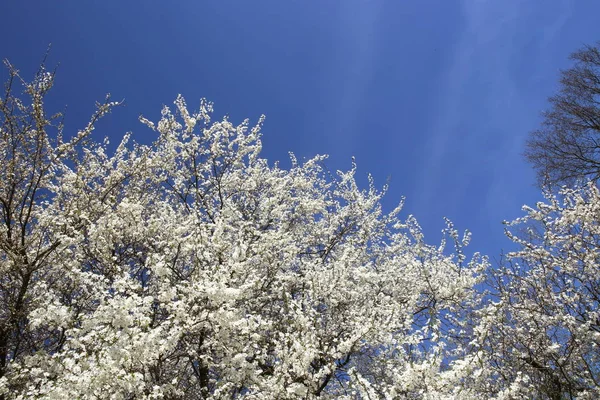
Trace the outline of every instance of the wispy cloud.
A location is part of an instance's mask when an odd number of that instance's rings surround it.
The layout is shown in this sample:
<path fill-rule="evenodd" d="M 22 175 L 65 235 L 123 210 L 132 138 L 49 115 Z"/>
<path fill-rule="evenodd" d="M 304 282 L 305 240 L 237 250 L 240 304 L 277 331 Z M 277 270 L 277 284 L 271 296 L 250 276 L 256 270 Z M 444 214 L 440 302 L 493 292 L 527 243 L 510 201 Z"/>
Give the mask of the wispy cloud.
<path fill-rule="evenodd" d="M 454 180 L 453 193 L 448 196 L 448 201 L 452 202 L 449 208 L 456 208 L 460 202 L 474 198 L 468 191 L 474 187 L 485 192 L 478 195 L 479 201 L 478 208 L 492 209 L 518 194 L 519 185 L 512 183 L 506 173 L 514 163 L 522 163 L 521 156 L 524 136 L 528 132 L 514 132 L 523 120 L 537 117 L 528 107 L 514 74 L 514 66 L 528 39 L 522 32 L 531 32 L 527 25 L 535 22 L 535 10 L 525 3 L 514 1 L 471 1 L 463 1 L 464 26 L 460 40 L 455 44 L 454 55 L 440 89 L 435 126 L 429 134 L 429 152 L 417 192 L 421 204 L 433 204 L 440 183 L 448 181 L 448 166 L 452 165 Z M 569 10 L 568 3 L 564 2 L 562 8 L 553 12 L 551 23 L 546 25 L 542 39 L 535 42 L 530 50 L 544 55 L 568 18 Z M 530 53 L 527 58 L 531 62 L 536 62 L 536 56 Z M 485 180 L 474 185 L 469 179 Z M 476 173 L 469 175 L 469 169 L 477 169 Z"/>
<path fill-rule="evenodd" d="M 333 117 L 333 131 L 339 133 L 343 133 L 344 138 L 339 144 L 343 154 L 347 153 L 356 138 L 351 135 L 357 135 L 358 131 L 354 129 L 356 121 L 361 118 L 361 106 L 367 86 L 373 75 L 375 55 L 375 44 L 377 40 L 377 26 L 383 3 L 377 2 L 348 2 L 338 7 L 337 31 L 340 37 L 344 38 L 345 43 L 339 44 L 347 47 L 346 54 L 351 54 L 351 58 L 346 56 L 344 65 L 336 65 L 336 69 L 329 71 L 330 74 L 337 75 L 342 74 L 346 80 L 340 90 L 335 93 L 336 104 L 334 105 L 335 113 Z"/>

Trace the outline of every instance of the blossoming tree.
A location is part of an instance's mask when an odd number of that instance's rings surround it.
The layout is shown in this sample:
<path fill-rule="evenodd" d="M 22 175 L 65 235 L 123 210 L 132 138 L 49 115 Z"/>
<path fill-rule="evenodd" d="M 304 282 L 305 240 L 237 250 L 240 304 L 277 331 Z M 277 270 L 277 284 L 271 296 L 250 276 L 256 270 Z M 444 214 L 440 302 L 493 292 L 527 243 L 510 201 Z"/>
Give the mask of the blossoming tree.
<path fill-rule="evenodd" d="M 509 224 L 510 228 L 519 227 L 517 231 L 507 233 L 519 246 L 520 250 L 508 254 L 503 267 L 493 271 L 491 285 L 495 288 L 493 300 L 481 310 L 477 341 L 486 357 L 486 373 L 488 382 L 494 382 L 495 394 L 498 398 L 573 399 L 596 399 L 600 396 L 600 192 L 595 183 L 583 188 L 565 188 L 557 195 L 547 194 L 547 202 L 539 202 L 536 208 L 526 207 L 527 216 Z"/>
<path fill-rule="evenodd" d="M 380 202 L 384 193 L 371 184 L 362 191 L 355 182 L 355 167 L 331 177 L 322 167 L 323 156 L 300 162 L 292 156 L 288 170 L 260 158 L 262 119 L 252 128 L 247 121 L 235 126 L 227 119 L 211 122 L 212 105 L 203 100 L 197 113 L 190 113 L 182 97 L 178 97 L 173 110 L 166 106 L 158 123 L 140 118 L 158 137 L 151 146 L 134 144 L 127 134 L 114 153 L 105 144 L 93 142 L 94 123 L 116 104 L 109 101 L 99 105 L 88 126 L 68 140 L 63 137 L 61 121 L 45 115 L 43 99 L 53 82 L 53 75 L 42 68 L 31 83 L 24 82 L 29 104 L 13 93 L 11 81 L 0 105 L 1 218 L 0 239 L 0 392 L 4 398 L 105 399 L 162 398 L 205 399 L 368 398 L 453 398 L 470 392 L 462 384 L 472 369 L 465 357 L 470 347 L 468 317 L 477 299 L 473 288 L 486 264 L 485 259 L 466 260 L 461 248 L 467 243 L 449 223 L 445 237 L 455 244 L 456 251 L 426 244 L 415 218 L 398 219 L 399 208 L 384 214 Z M 10 67 L 12 80 L 19 81 L 19 74 Z"/>

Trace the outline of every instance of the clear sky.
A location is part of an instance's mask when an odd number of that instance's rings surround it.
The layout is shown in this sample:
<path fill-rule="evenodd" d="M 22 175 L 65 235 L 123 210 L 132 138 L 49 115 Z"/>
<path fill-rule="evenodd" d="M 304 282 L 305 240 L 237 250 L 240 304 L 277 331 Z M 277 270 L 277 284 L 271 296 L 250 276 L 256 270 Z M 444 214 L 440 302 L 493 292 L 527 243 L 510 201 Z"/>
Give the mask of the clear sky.
<path fill-rule="evenodd" d="M 403 216 L 414 214 L 422 225 L 429 242 L 438 243 L 444 215 L 453 220 L 458 228 L 473 231 L 472 249 L 494 257 L 511 245 L 504 237 L 501 221 L 521 216 L 521 206 L 540 200 L 533 172 L 522 156 L 527 133 L 538 126 L 547 98 L 557 90 L 559 69 L 569 67 L 568 55 L 583 45 L 600 40 L 600 2 L 593 0 L 487 0 L 452 1 L 354 0 L 120 1 L 4 1 L 0 10 L 0 57 L 8 59 L 30 77 L 51 42 L 50 65 L 60 64 L 51 105 L 54 110 L 67 109 L 67 129 L 81 128 L 94 109 L 94 103 L 108 92 L 127 103 L 99 125 L 97 133 L 117 140 L 125 131 L 133 131 L 135 140 L 149 142 L 153 134 L 136 121 L 139 114 L 157 121 L 162 104 L 170 104 L 180 92 L 194 109 L 202 96 L 214 102 L 217 116 L 228 114 L 234 122 L 267 114 L 263 135 L 264 157 L 286 163 L 290 150 L 299 158 L 328 153 L 330 170 L 351 168 L 351 157 L 355 155 L 363 183 L 369 171 L 381 186 L 390 178 L 390 188 L 384 206 L 390 210 L 403 195 L 407 198 Z"/>

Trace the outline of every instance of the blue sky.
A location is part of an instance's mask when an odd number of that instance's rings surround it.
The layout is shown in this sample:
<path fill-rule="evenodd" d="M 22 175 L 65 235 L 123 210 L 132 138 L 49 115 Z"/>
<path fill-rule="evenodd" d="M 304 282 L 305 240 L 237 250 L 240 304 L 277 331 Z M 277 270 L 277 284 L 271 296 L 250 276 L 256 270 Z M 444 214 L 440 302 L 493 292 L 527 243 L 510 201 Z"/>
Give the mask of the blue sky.
<path fill-rule="evenodd" d="M 116 138 L 132 130 L 137 141 L 148 142 L 152 134 L 136 121 L 139 114 L 157 120 L 162 104 L 170 104 L 180 92 L 194 108 L 202 96 L 214 102 L 217 115 L 229 114 L 234 122 L 267 114 L 263 135 L 265 158 L 286 161 L 291 150 L 300 158 L 329 153 L 329 169 L 348 169 L 355 155 L 363 183 L 370 172 L 381 185 L 390 179 L 390 189 L 384 205 L 389 210 L 406 195 L 405 215 L 414 214 L 422 225 L 429 242 L 438 242 L 444 216 L 453 220 L 458 228 L 473 231 L 472 249 L 494 257 L 511 245 L 504 237 L 501 221 L 521 216 L 521 206 L 540 200 L 531 169 L 521 157 L 528 132 L 537 127 L 548 96 L 556 92 L 559 69 L 569 67 L 568 55 L 583 45 L 600 40 L 600 3 L 591 0 L 561 1 L 466 0 L 410 1 L 325 1 L 294 0 L 244 1 L 40 1 L 6 1 L 2 7 L 0 57 L 9 59 L 26 76 L 31 76 L 50 42 L 52 47 L 49 65 L 59 64 L 57 84 L 51 99 L 54 110 L 67 109 L 67 130 L 83 126 L 98 101 L 108 92 L 127 103 L 98 125 L 98 134 Z"/>

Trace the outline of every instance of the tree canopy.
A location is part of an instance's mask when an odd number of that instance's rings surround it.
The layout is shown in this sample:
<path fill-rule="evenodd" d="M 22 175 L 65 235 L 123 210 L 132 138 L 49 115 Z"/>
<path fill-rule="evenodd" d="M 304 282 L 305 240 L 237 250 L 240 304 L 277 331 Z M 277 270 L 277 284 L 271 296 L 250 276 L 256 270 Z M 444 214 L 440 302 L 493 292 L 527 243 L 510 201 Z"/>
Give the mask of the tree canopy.
<path fill-rule="evenodd" d="M 372 179 L 364 190 L 356 183 L 356 165 L 332 175 L 323 166 L 324 155 L 300 162 L 292 155 L 289 169 L 261 158 L 261 122 L 234 124 L 227 118 L 212 122 L 212 104 L 203 99 L 197 112 L 190 112 L 183 97 L 177 97 L 173 107 L 164 107 L 157 123 L 140 116 L 140 121 L 157 136 L 151 145 L 136 144 L 127 133 L 114 151 L 92 134 L 97 121 L 119 104 L 107 100 L 99 104 L 88 125 L 69 138 L 63 134 L 62 115 L 47 115 L 44 100 L 55 76 L 42 65 L 32 82 L 25 81 L 9 63 L 10 78 L 0 105 L 0 209 L 0 399 L 473 399 L 591 399 L 600 397 L 599 233 L 600 192 L 594 184 L 565 190 L 526 210 L 526 216 L 509 224 L 508 236 L 519 246 L 498 269 L 478 254 L 465 256 L 470 234 L 460 235 L 449 220 L 440 244 L 428 244 L 414 216 L 400 218 L 402 204 L 386 214 L 380 202 L 387 188 L 378 189 Z M 25 89 L 23 97 L 15 90 L 17 82 Z"/>
<path fill-rule="evenodd" d="M 0 191 L 2 210 L 0 311 L 1 385 L 7 398 L 287 398 L 395 396 L 420 391 L 422 370 L 434 372 L 462 352 L 463 312 L 472 308 L 474 283 L 486 260 L 466 261 L 462 253 L 446 254 L 443 246 L 426 245 L 415 218 L 398 219 L 399 208 L 386 215 L 379 204 L 383 193 L 372 184 L 362 191 L 355 182 L 355 167 L 330 179 L 317 157 L 300 163 L 292 156 L 292 168 L 283 169 L 261 158 L 260 123 L 233 125 L 227 118 L 211 123 L 212 104 L 202 100 L 199 111 L 190 113 L 182 96 L 176 99 L 174 111 L 165 106 L 157 123 L 140 118 L 158 137 L 151 146 L 134 144 L 127 135 L 111 155 L 105 143 L 95 143 L 91 134 L 96 120 L 116 105 L 109 101 L 100 105 L 89 125 L 67 141 L 60 132 L 51 138 L 52 121 L 44 112 L 43 99 L 54 78 L 42 68 L 32 82 L 24 84 L 31 103 L 25 106 L 9 89 L 0 106 L 5 120 L 0 131 L 3 174 Z M 465 243 L 449 225 L 448 236 Z"/>

